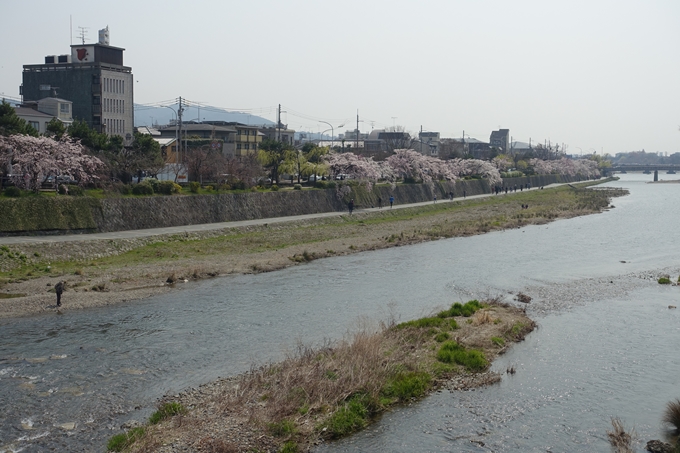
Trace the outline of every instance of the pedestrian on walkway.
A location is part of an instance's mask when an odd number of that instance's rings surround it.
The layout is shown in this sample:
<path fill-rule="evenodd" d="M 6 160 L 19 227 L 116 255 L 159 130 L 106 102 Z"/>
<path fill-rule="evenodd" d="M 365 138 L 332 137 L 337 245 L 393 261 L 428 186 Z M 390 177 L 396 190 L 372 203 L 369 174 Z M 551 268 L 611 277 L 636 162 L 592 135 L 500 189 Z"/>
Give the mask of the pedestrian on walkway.
<path fill-rule="evenodd" d="M 454 194 L 452 190 L 449 195 L 450 195 L 450 200 L 452 201 L 454 198 Z"/>
<path fill-rule="evenodd" d="M 380 197 L 378 197 L 378 205 L 379 209 L 382 209 L 382 198 Z"/>
<path fill-rule="evenodd" d="M 434 196 L 434 203 L 436 203 L 437 199 L 436 193 Z"/>
<path fill-rule="evenodd" d="M 463 191 L 464 198 L 466 198 L 466 190 Z"/>
<path fill-rule="evenodd" d="M 64 290 L 65 282 L 63 281 L 59 281 L 55 286 L 55 290 L 57 298 L 57 307 L 61 307 L 61 297 Z"/>
<path fill-rule="evenodd" d="M 351 215 L 353 211 L 354 207 L 354 201 L 352 198 L 348 204 L 348 208 L 350 216 Z"/>
<path fill-rule="evenodd" d="M 394 199 L 395 198 L 391 195 L 389 199 L 390 207 L 391 208 L 393 207 Z"/>

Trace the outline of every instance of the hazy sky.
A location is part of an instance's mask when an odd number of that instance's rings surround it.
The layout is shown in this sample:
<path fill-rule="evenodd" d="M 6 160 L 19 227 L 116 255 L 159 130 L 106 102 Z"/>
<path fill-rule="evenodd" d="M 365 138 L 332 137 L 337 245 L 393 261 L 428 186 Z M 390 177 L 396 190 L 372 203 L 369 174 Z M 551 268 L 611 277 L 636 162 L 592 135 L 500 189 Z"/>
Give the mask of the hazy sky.
<path fill-rule="evenodd" d="M 444 137 L 470 136 L 488 141 L 490 130 L 507 127 L 515 140 L 567 144 L 569 153 L 593 151 L 614 153 L 635 150 L 680 152 L 680 0 L 461 0 L 350 0 L 339 2 L 300 0 L 278 1 L 192 0 L 90 2 L 81 0 L 37 0 L 31 3 L 0 0 L 0 56 L 0 95 L 17 97 L 23 64 L 42 64 L 45 55 L 70 53 L 70 15 L 75 45 L 78 26 L 88 27 L 88 42 L 96 42 L 98 29 L 110 26 L 111 45 L 125 48 L 124 63 L 134 69 L 136 103 L 156 103 L 181 97 L 215 106 L 248 111 L 275 121 L 277 104 L 283 105 L 282 120 L 292 129 L 319 132 L 329 128 L 319 119 L 333 124 L 336 132 L 355 127 L 358 109 L 361 131 L 398 125 L 411 132 L 438 131 Z"/>

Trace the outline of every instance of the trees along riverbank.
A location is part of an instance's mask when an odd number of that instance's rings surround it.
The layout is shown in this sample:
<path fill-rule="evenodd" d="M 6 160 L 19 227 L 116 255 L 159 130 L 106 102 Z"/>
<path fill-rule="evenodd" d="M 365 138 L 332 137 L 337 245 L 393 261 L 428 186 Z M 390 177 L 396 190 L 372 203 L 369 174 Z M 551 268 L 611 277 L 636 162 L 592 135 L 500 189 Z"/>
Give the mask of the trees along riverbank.
<path fill-rule="evenodd" d="M 185 281 L 238 273 L 254 273 L 271 271 L 321 258 L 405 245 L 442 238 L 464 236 L 549 222 L 557 219 L 597 213 L 609 207 L 611 197 L 623 195 L 625 191 L 617 189 L 582 190 L 588 183 L 500 196 L 463 200 L 395 210 L 383 210 L 265 225 L 234 228 L 196 233 L 165 235 L 141 238 L 61 243 L 32 243 L 0 246 L 0 317 L 18 316 L 41 312 L 53 303 L 54 295 L 48 292 L 59 280 L 65 280 L 67 288 L 63 298 L 65 310 L 108 305 L 126 300 L 133 300 L 172 290 Z"/>

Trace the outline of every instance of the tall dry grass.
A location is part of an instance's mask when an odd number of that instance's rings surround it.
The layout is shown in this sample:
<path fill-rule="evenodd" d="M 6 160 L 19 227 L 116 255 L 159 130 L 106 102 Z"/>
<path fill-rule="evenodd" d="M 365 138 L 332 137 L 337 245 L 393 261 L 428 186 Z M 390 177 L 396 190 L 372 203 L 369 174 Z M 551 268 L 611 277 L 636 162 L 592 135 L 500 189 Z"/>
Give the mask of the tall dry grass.
<path fill-rule="evenodd" d="M 615 453 L 635 453 L 633 445 L 637 440 L 637 435 L 634 429 L 626 431 L 622 421 L 618 418 L 612 418 L 612 431 L 608 430 L 607 434 L 610 444 L 614 449 Z"/>
<path fill-rule="evenodd" d="M 673 401 L 669 402 L 664 413 L 663 421 L 675 427 L 676 432 L 680 432 L 680 398 Z"/>
<path fill-rule="evenodd" d="M 242 376 L 236 390 L 221 397 L 221 407 L 224 412 L 246 413 L 252 421 L 266 424 L 292 418 L 298 426 L 312 425 L 316 415 L 327 412 L 340 402 L 347 400 L 354 394 L 361 393 L 376 401 L 385 382 L 399 370 L 416 370 L 418 366 L 415 358 L 409 356 L 410 347 L 401 347 L 406 340 L 403 334 L 384 327 L 378 331 L 361 330 L 333 346 L 329 345 L 316 349 L 301 345 L 282 362 L 257 368 Z M 410 336 L 407 343 L 414 344 L 414 338 Z"/>

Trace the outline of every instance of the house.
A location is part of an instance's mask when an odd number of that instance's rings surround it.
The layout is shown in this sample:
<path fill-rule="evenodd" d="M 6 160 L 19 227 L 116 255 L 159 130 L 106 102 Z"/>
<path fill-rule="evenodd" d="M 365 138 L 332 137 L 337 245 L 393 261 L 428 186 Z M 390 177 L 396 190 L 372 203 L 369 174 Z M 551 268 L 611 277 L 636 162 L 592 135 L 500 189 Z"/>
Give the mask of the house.
<path fill-rule="evenodd" d="M 419 139 L 413 143 L 412 148 L 426 156 L 435 157 L 439 157 L 440 141 L 440 132 L 422 132 L 422 130 L 419 134 Z"/>
<path fill-rule="evenodd" d="M 33 108 L 21 106 L 23 107 L 15 107 L 15 111 L 18 117 L 26 121 L 27 123 L 41 134 L 45 134 L 47 130 L 47 126 L 54 118 L 54 116 L 41 112 Z"/>

